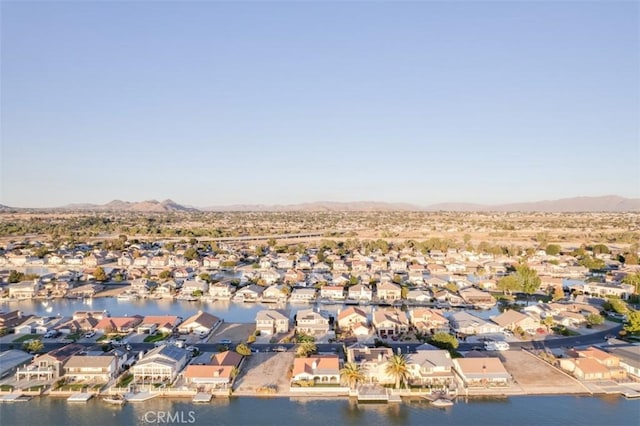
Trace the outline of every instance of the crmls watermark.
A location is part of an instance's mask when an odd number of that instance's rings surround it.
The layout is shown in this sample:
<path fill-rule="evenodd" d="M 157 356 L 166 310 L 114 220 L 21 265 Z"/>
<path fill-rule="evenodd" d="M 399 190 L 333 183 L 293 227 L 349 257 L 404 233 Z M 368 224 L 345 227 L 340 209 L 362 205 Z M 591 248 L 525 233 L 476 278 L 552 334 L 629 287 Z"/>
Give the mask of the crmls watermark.
<path fill-rule="evenodd" d="M 195 411 L 184 411 L 146 411 L 142 417 L 142 422 L 150 424 L 193 424 L 196 422 Z"/>

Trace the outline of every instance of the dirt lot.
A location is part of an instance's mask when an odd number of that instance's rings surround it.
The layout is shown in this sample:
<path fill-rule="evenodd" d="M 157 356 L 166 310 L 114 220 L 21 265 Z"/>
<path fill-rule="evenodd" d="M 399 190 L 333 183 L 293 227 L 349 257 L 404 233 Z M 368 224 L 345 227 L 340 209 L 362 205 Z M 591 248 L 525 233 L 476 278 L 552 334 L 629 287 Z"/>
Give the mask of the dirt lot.
<path fill-rule="evenodd" d="M 578 381 L 560 372 L 543 361 L 523 351 L 504 351 L 499 354 L 507 370 L 513 377 L 516 382 L 523 390 L 526 394 L 547 394 L 560 393 L 564 394 L 579 393 L 586 393 L 587 391 Z"/>
<path fill-rule="evenodd" d="M 230 340 L 234 343 L 246 342 L 248 336 L 254 333 L 255 329 L 255 324 L 239 323 L 223 323 L 210 337 L 208 340 L 209 343 L 216 343 L 224 339 Z"/>
<path fill-rule="evenodd" d="M 280 353 L 255 353 L 246 360 L 242 368 L 242 372 L 236 381 L 234 392 L 235 394 L 248 393 L 252 394 L 262 387 L 276 387 L 279 392 L 287 392 L 289 389 L 288 369 L 293 364 L 294 352 L 282 352 Z"/>

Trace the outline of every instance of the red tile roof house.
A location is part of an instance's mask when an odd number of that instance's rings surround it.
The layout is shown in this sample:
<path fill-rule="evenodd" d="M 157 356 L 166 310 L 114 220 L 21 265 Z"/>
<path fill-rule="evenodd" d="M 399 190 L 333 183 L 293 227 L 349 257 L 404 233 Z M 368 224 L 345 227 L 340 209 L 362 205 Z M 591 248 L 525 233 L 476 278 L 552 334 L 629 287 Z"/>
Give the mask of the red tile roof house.
<path fill-rule="evenodd" d="M 301 381 L 312 382 L 319 384 L 331 384 L 340 385 L 340 362 L 337 355 L 318 355 L 305 358 L 295 358 L 294 361 L 291 382 L 292 387 Z"/>
<path fill-rule="evenodd" d="M 616 379 L 626 379 L 626 372 L 620 365 L 620 359 L 616 356 L 594 347 L 589 348 L 570 352 L 570 357 L 560 359 L 560 364 L 561 368 L 571 373 L 580 379 L 587 380 Z"/>
<path fill-rule="evenodd" d="M 338 315 L 338 325 L 341 330 L 348 330 L 352 329 L 356 326 L 362 324 L 366 326 L 367 322 L 367 316 L 366 312 L 359 308 L 351 306 L 342 311 Z"/>
<path fill-rule="evenodd" d="M 237 373 L 243 357 L 235 352 L 231 351 L 227 351 L 213 355 L 209 365 L 188 365 L 183 372 L 183 376 L 188 384 L 196 385 L 205 389 L 228 389 L 232 383 Z"/>
<path fill-rule="evenodd" d="M 182 320 L 180 317 L 176 316 L 167 315 L 165 316 L 147 316 L 143 318 L 141 322 L 137 327 L 136 332 L 139 334 L 152 334 L 157 331 L 161 333 L 169 334 L 173 333 Z"/>
<path fill-rule="evenodd" d="M 222 324 L 223 320 L 211 314 L 199 310 L 195 315 L 191 316 L 178 326 L 178 331 L 183 334 L 187 334 L 192 333 L 200 335 L 202 337 L 210 333 Z"/>
<path fill-rule="evenodd" d="M 143 317 L 139 316 L 134 316 L 130 317 L 108 317 L 104 318 L 97 323 L 94 327 L 94 331 L 106 334 L 116 332 L 123 333 L 127 333 L 133 331 L 142 321 Z"/>
<path fill-rule="evenodd" d="M 440 332 L 448 333 L 450 329 L 449 320 L 443 316 L 442 311 L 425 308 L 415 308 L 410 310 L 410 314 L 411 322 L 416 329 L 418 331 L 422 333 L 429 333 L 434 334 Z"/>

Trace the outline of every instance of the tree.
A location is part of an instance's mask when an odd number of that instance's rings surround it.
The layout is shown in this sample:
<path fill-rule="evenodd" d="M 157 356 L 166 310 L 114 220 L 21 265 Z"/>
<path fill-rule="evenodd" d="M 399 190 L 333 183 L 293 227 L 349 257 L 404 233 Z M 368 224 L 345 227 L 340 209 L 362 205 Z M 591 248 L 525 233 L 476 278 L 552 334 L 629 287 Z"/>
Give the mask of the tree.
<path fill-rule="evenodd" d="M 15 270 L 11 270 L 8 277 L 8 282 L 11 283 L 17 283 L 23 280 L 24 278 L 24 274 Z"/>
<path fill-rule="evenodd" d="M 248 345 L 244 344 L 245 343 L 241 343 L 237 345 L 235 350 L 238 354 L 243 356 L 247 356 L 251 355 L 251 350 Z"/>
<path fill-rule="evenodd" d="M 448 350 L 450 351 L 454 350 L 458 348 L 459 343 L 455 336 L 448 333 L 443 332 L 439 332 L 432 336 L 429 343 L 442 349 Z"/>
<path fill-rule="evenodd" d="M 316 353 L 317 349 L 316 344 L 312 342 L 306 342 L 300 343 L 300 344 L 297 349 L 297 355 L 301 356 L 302 357 L 307 357 L 312 354 Z"/>
<path fill-rule="evenodd" d="M 37 353 L 43 350 L 44 346 L 41 340 L 30 340 L 32 341 L 23 344 L 23 349 L 28 352 L 33 353 Z"/>
<path fill-rule="evenodd" d="M 103 268 L 102 267 L 98 267 L 94 270 L 94 274 L 93 274 L 96 281 L 100 281 L 102 282 L 107 280 L 107 276 Z"/>
<path fill-rule="evenodd" d="M 406 356 L 403 354 L 396 354 L 391 357 L 387 363 L 385 370 L 387 374 L 394 377 L 396 381 L 395 384 L 395 388 L 399 389 L 401 384 L 405 383 L 409 377 L 409 373 Z"/>
<path fill-rule="evenodd" d="M 529 296 L 533 294 L 537 291 L 541 284 L 541 280 L 535 270 L 526 265 L 520 265 L 516 268 L 516 272 L 515 276 L 519 284 L 522 291 Z"/>
<path fill-rule="evenodd" d="M 594 325 L 599 325 L 603 323 L 604 319 L 601 315 L 592 313 L 592 314 L 587 315 L 586 319 L 588 324 L 593 326 Z"/>
<path fill-rule="evenodd" d="M 602 244 L 597 244 L 592 247 L 592 253 L 593 251 L 594 255 L 601 254 L 606 254 L 610 253 L 610 251 L 608 247 L 606 245 Z"/>
<path fill-rule="evenodd" d="M 552 295 L 554 301 L 562 299 L 565 297 L 565 294 L 563 289 L 562 286 L 557 286 L 554 288 L 553 295 Z"/>
<path fill-rule="evenodd" d="M 407 299 L 407 296 L 409 291 L 408 287 L 404 286 L 402 286 L 401 289 L 401 298 L 403 299 Z"/>
<path fill-rule="evenodd" d="M 208 283 L 211 283 L 212 279 L 211 280 L 211 275 L 208 273 L 204 272 L 198 275 L 199 279 Z"/>
<path fill-rule="evenodd" d="M 627 322 L 624 327 L 624 331 L 628 333 L 640 333 L 640 311 L 635 311 L 627 314 Z"/>
<path fill-rule="evenodd" d="M 613 311 L 619 314 L 626 314 L 629 310 L 625 302 L 618 298 L 611 298 L 604 304 L 603 308 L 608 311 Z"/>
<path fill-rule="evenodd" d="M 542 321 L 542 324 L 546 326 L 547 330 L 548 333 L 550 329 L 554 324 L 555 323 L 553 318 L 551 315 L 547 315 Z"/>
<path fill-rule="evenodd" d="M 351 362 L 347 362 L 344 366 L 340 371 L 340 376 L 348 385 L 352 391 L 356 387 L 358 383 L 364 380 L 365 378 L 364 374 L 360 366 Z"/>
<path fill-rule="evenodd" d="M 159 273 L 159 278 L 162 280 L 168 280 L 171 276 L 171 271 L 169 270 L 164 270 Z"/>
<path fill-rule="evenodd" d="M 636 294 L 640 294 L 640 272 L 633 274 L 628 274 L 623 278 L 622 282 L 626 284 L 633 285 L 635 288 L 635 292 Z"/>
<path fill-rule="evenodd" d="M 555 244 L 549 244 L 546 248 L 546 254 L 549 255 L 554 256 L 559 254 L 561 250 L 561 248 L 559 245 Z"/>
<path fill-rule="evenodd" d="M 497 288 L 503 291 L 503 294 L 510 294 L 514 291 L 520 289 L 520 283 L 514 275 L 509 275 L 499 279 L 496 284 Z"/>
<path fill-rule="evenodd" d="M 198 253 L 196 248 L 191 247 L 184 251 L 184 258 L 190 261 L 198 258 Z"/>

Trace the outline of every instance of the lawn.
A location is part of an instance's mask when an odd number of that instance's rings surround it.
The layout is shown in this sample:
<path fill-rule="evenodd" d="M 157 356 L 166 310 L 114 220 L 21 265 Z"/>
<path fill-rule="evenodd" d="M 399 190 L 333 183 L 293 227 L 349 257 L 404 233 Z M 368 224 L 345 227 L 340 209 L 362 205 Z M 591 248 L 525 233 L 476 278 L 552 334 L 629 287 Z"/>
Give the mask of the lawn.
<path fill-rule="evenodd" d="M 71 340 L 75 342 L 76 341 L 81 337 L 82 333 L 80 332 L 75 332 L 77 333 L 72 333 L 67 335 L 66 338 L 67 339 Z"/>
<path fill-rule="evenodd" d="M 145 343 L 153 343 L 165 340 L 169 337 L 169 333 L 164 333 L 162 334 L 156 334 L 147 336 L 144 340 Z"/>
<path fill-rule="evenodd" d="M 1 385 L 0 386 L 0 391 L 6 392 L 9 391 L 9 392 L 13 391 L 14 387 L 12 385 L 8 385 L 5 384 Z"/>
<path fill-rule="evenodd" d="M 40 340 L 41 336 L 42 335 L 34 334 L 26 334 L 22 336 L 13 340 L 13 343 L 21 343 L 26 341 L 29 340 L 35 339 Z"/>
<path fill-rule="evenodd" d="M 121 380 L 117 383 L 117 387 L 126 387 L 132 382 L 134 377 L 133 376 L 132 374 L 128 374 L 128 375 L 120 379 Z"/>

